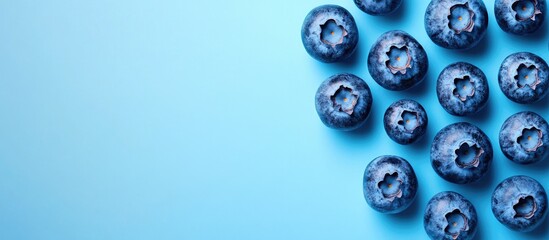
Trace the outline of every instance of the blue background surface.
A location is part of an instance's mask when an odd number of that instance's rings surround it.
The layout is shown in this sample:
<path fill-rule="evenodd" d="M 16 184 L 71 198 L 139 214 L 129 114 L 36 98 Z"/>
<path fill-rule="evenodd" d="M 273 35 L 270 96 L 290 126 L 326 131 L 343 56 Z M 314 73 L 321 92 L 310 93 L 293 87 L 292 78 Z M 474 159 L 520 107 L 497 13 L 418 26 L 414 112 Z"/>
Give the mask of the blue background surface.
<path fill-rule="evenodd" d="M 428 1 L 406 1 L 397 14 L 386 17 L 373 17 L 361 12 L 352 1 L 177 1 L 173 0 L 143 1 L 77 1 L 61 0 L 39 1 L 0 1 L 0 200 L 0 239 L 406 239 L 426 239 L 422 223 L 424 209 L 429 198 L 440 191 L 451 190 L 461 193 L 476 206 L 480 221 L 478 239 L 549 239 L 549 220 L 533 233 L 514 233 L 497 222 L 490 209 L 490 196 L 498 182 L 511 175 L 524 174 L 534 177 L 549 189 L 549 159 L 533 166 L 520 166 L 506 159 L 498 148 L 498 132 L 503 121 L 514 112 L 531 109 L 549 119 L 549 99 L 533 105 L 518 105 L 505 98 L 497 84 L 498 67 L 506 56 L 516 51 L 532 51 L 549 61 L 547 23 L 537 34 L 525 37 L 512 36 L 501 31 L 494 18 L 492 0 L 485 1 L 489 14 L 489 29 L 485 40 L 473 50 L 462 52 L 442 49 L 430 41 L 423 28 L 423 17 Z M 492 141 L 495 152 L 492 168 L 479 183 L 461 186 L 446 182 L 436 175 L 429 162 L 430 143 L 437 131 L 447 125 L 459 121 L 472 122 L 485 131 Z M 366 60 L 370 46 L 382 32 L 395 29 L 406 30 L 425 47 L 431 63 L 427 79 L 415 88 L 402 92 L 392 92 L 379 87 L 368 74 Z M 308 56 L 301 43 L 300 30 L 303 19 L 312 8 L 325 3 L 337 3 L 348 9 L 355 17 L 360 33 L 359 51 L 347 63 L 323 64 Z M 362 77 L 373 90 L 374 106 L 366 127 L 356 132 L 346 133 L 327 129 L 319 120 L 314 107 L 314 95 L 319 84 L 330 75 L 348 71 Z M 418 197 L 410 209 L 398 215 L 383 215 L 369 208 L 363 199 L 362 182 L 364 168 L 373 158 L 384 154 L 394 154 L 407 158 L 417 172 L 420 187 Z M 487 75 L 491 91 L 488 107 L 477 116 L 464 118 L 449 116 L 439 104 L 435 92 L 436 77 L 445 66 L 455 61 L 468 61 L 480 67 Z M 417 144 L 402 146 L 391 141 L 382 128 L 382 114 L 392 102 L 405 97 L 415 99 L 425 106 L 430 119 L 427 136 Z"/>

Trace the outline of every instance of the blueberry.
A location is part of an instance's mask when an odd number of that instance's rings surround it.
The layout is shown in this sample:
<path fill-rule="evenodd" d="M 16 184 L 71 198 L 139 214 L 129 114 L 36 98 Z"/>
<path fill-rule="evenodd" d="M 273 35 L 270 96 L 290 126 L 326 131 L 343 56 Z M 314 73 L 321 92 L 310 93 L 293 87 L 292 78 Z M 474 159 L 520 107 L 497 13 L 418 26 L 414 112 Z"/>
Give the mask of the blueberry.
<path fill-rule="evenodd" d="M 434 43 L 442 47 L 450 49 L 468 49 L 477 45 L 485 36 L 488 25 L 488 17 L 486 8 L 482 0 L 432 0 L 426 10 L 424 21 L 426 31 L 428 35 Z"/>
<path fill-rule="evenodd" d="M 499 137 L 499 142 L 501 150 L 508 159 L 520 164 L 531 164 L 542 160 L 546 158 L 549 152 L 549 126 L 545 119 L 536 113 L 528 111 L 523 111 L 510 116 L 503 124 L 500 130 Z"/>
<path fill-rule="evenodd" d="M 428 69 L 428 60 L 426 52 L 418 41 L 404 31 L 390 31 L 381 35 L 373 45 L 369 53 L 368 60 L 368 69 L 370 74 L 375 81 L 383 87 L 390 90 L 404 90 L 418 84 L 424 79 Z"/>
<path fill-rule="evenodd" d="M 357 45 L 359 37 L 358 30 L 354 18 L 345 8 L 335 5 L 322 5 L 311 10 L 305 19 L 302 26 L 301 35 L 302 41 L 305 48 L 309 54 L 311 56 L 319 61 L 329 63 L 341 61 L 347 58 L 353 54 Z"/>
<path fill-rule="evenodd" d="M 367 13 L 371 15 L 385 15 L 393 13 L 395 10 L 399 8 L 402 3 L 402 0 L 354 0 L 354 1 L 358 8 Z"/>
<path fill-rule="evenodd" d="M 398 213 L 403 211 L 411 205 L 415 198 L 418 186 L 416 175 L 411 165 L 404 159 L 400 157 L 387 155 L 378 157 L 371 161 L 368 165 L 365 170 L 363 181 L 363 192 L 367 203 L 375 210 L 384 213 Z"/>
<path fill-rule="evenodd" d="M 473 239 L 477 231 L 477 224 L 478 222 L 476 209 L 466 198 L 456 192 L 446 191 L 437 194 L 431 198 L 427 205 L 424 216 L 424 228 L 430 238 L 439 240 L 443 239 L 448 240 L 464 240 Z"/>
<path fill-rule="evenodd" d="M 531 231 L 540 225 L 546 216 L 548 203 L 546 191 L 540 183 L 531 177 L 525 176 L 513 176 L 504 180 L 497 186 L 492 195 L 491 206 L 494 216 L 504 225 L 510 229 L 517 231 L 524 232 Z"/>
<path fill-rule="evenodd" d="M 503 93 L 512 101 L 523 104 L 537 102 L 547 95 L 549 85 L 549 81 L 548 77 L 549 73 L 549 67 L 545 61 L 540 57 L 532 53 L 526 52 L 518 52 L 510 55 L 503 61 L 499 70 L 498 79 L 499 85 Z"/>
<path fill-rule="evenodd" d="M 439 75 L 436 88 L 438 99 L 442 107 L 449 113 L 453 115 L 460 116 L 471 115 L 480 111 L 487 103 L 489 95 L 489 89 L 486 77 L 482 70 L 471 64 L 463 62 L 458 62 L 447 66 Z"/>
<path fill-rule="evenodd" d="M 477 127 L 469 123 L 463 122 L 459 122 L 447 126 L 438 132 L 433 141 L 430 154 L 432 167 L 439 176 L 450 182 L 458 184 L 464 184 L 478 181 L 481 177 L 485 175 L 491 164 L 493 156 L 493 150 L 489 139 L 483 131 Z"/>
<path fill-rule="evenodd" d="M 342 130 L 353 130 L 361 126 L 366 120 L 370 112 L 373 100 L 369 85 L 360 78 L 352 74 L 338 74 L 326 79 L 318 88 L 315 99 L 316 110 L 320 118 L 325 125 L 332 128 Z"/>
<path fill-rule="evenodd" d="M 544 22 L 546 11 L 546 0 L 495 0 L 495 14 L 497 22 L 501 29 L 506 32 L 521 35 L 532 33 L 538 30 Z"/>
<path fill-rule="evenodd" d="M 384 127 L 387 134 L 392 140 L 400 144 L 409 144 L 414 142 L 421 138 L 426 133 L 428 122 L 428 118 L 424 108 L 416 101 L 407 99 L 403 99 L 395 102 L 389 106 L 384 115 Z"/>

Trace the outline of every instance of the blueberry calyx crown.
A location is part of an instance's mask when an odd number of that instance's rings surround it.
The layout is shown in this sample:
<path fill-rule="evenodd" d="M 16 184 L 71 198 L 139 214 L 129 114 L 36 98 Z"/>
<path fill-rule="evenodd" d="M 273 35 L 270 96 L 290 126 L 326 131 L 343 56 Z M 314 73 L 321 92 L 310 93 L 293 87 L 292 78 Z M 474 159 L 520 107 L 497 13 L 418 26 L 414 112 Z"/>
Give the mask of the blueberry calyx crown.
<path fill-rule="evenodd" d="M 515 13 L 515 19 L 518 21 L 523 21 L 530 20 L 535 21 L 536 15 L 541 14 L 542 14 L 541 10 L 538 7 L 538 5 L 537 0 L 517 0 L 519 1 L 515 1 L 512 5 L 512 8 Z"/>
<path fill-rule="evenodd" d="M 395 74 L 399 72 L 402 74 L 406 74 L 407 68 L 411 68 L 412 57 L 407 46 L 403 46 L 399 47 L 395 46 L 391 46 L 389 50 L 386 54 L 388 56 L 388 60 L 386 61 L 386 65 L 390 70 L 392 74 Z"/>
<path fill-rule="evenodd" d="M 419 122 L 419 113 L 412 111 L 405 110 L 401 113 L 399 121 L 397 123 L 403 127 L 407 132 L 413 132 L 420 125 Z"/>
<path fill-rule="evenodd" d="M 455 150 L 456 157 L 455 161 L 458 167 L 463 168 L 469 168 L 478 167 L 480 162 L 480 157 L 484 152 L 484 150 L 477 145 L 479 144 L 473 143 L 471 144 L 467 142 L 462 142 L 459 148 Z"/>
<path fill-rule="evenodd" d="M 449 20 L 448 27 L 453 30 L 454 30 L 457 35 L 464 31 L 467 32 L 472 32 L 474 27 L 474 23 L 473 19 L 475 14 L 469 7 L 469 1 L 464 4 L 457 4 L 451 7 L 449 12 L 448 19 Z"/>
<path fill-rule="evenodd" d="M 398 174 L 399 173 L 395 172 L 391 174 L 386 173 L 382 181 L 378 182 L 378 187 L 381 191 L 383 196 L 389 200 L 390 202 L 394 201 L 395 198 L 401 198 L 403 193 L 400 187 L 403 181 L 399 179 Z"/>
<path fill-rule="evenodd" d="M 344 37 L 348 35 L 347 31 L 345 29 L 342 25 L 337 24 L 337 22 L 333 19 L 328 19 L 324 24 L 320 25 L 321 30 L 320 37 L 322 42 L 329 45 L 333 48 L 342 43 L 343 43 Z"/>
<path fill-rule="evenodd" d="M 455 87 L 453 91 L 453 95 L 460 99 L 463 103 L 466 101 L 468 97 L 473 97 L 475 93 L 474 81 L 472 80 L 471 80 L 470 76 L 467 75 L 462 78 L 456 78 L 454 79 L 454 83 Z"/>
<path fill-rule="evenodd" d="M 359 95 L 355 93 L 354 92 L 352 88 L 344 86 L 345 85 L 340 85 L 339 87 L 331 97 L 330 97 L 332 101 L 334 109 L 338 111 L 344 112 L 348 114 L 348 115 L 352 115 L 353 112 L 356 105 L 358 101 Z"/>
<path fill-rule="evenodd" d="M 534 65 L 527 66 L 526 64 L 520 64 L 518 68 L 517 69 L 517 73 L 514 77 L 515 80 L 517 80 L 517 85 L 520 89 L 521 88 L 528 86 L 529 87 L 533 90 L 535 90 L 537 86 L 541 81 L 538 76 L 538 70 L 536 66 Z"/>
<path fill-rule="evenodd" d="M 446 234 L 451 235 L 452 239 L 457 239 L 459 236 L 461 232 L 469 230 L 468 219 L 459 209 L 456 209 L 451 212 L 448 212 L 445 216 L 445 217 L 447 221 L 447 225 L 445 229 Z"/>
<path fill-rule="evenodd" d="M 529 196 L 522 196 L 518 198 L 516 202 L 513 206 L 513 210 L 515 211 L 515 215 L 512 217 L 517 218 L 521 217 L 523 218 L 528 219 L 532 218 L 537 210 L 537 205 L 534 198 L 532 196 L 528 195 Z"/>
<path fill-rule="evenodd" d="M 522 130 L 522 134 L 517 139 L 517 143 L 519 143 L 523 149 L 527 151 L 528 152 L 535 152 L 539 147 L 543 145 L 542 139 L 543 135 L 542 131 L 535 127 L 530 127 L 532 128 L 525 128 Z"/>

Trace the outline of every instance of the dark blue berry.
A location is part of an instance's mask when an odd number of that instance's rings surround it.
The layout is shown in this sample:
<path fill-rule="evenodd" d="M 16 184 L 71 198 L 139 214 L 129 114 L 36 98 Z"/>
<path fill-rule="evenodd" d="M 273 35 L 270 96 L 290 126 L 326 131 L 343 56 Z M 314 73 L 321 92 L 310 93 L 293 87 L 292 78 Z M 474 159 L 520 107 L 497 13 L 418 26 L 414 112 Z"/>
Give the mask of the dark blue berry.
<path fill-rule="evenodd" d="M 353 54 L 357 45 L 359 37 L 358 30 L 353 16 L 344 8 L 336 5 L 324 5 L 315 8 L 307 15 L 302 25 L 301 36 L 303 44 L 309 55 L 318 60 L 324 62 L 329 63 L 341 61 L 347 58 Z"/>
<path fill-rule="evenodd" d="M 500 88 L 505 95 L 511 100 L 518 103 L 524 104 L 537 102 L 547 95 L 549 84 L 549 67 L 545 61 L 540 57 L 532 53 L 526 52 L 518 52 L 510 55 L 503 61 L 499 70 L 498 80 Z"/>
<path fill-rule="evenodd" d="M 367 203 L 375 210 L 384 213 L 398 213 L 403 211 L 411 205 L 415 198 L 418 186 L 416 175 L 411 165 L 404 159 L 400 157 L 387 155 L 378 157 L 371 161 L 368 165 L 365 170 L 363 182 L 363 192 Z"/>
<path fill-rule="evenodd" d="M 538 30 L 542 25 L 544 21 L 546 12 L 546 0 L 496 0 L 494 10 L 497 22 L 501 29 L 506 32 L 519 35 L 523 35 L 532 33 Z"/>
<path fill-rule="evenodd" d="M 387 134 L 392 140 L 400 144 L 410 144 L 421 138 L 426 133 L 428 122 L 428 118 L 424 108 L 416 101 L 408 99 L 404 99 L 395 102 L 389 106 L 384 115 L 384 127 Z"/>
<path fill-rule="evenodd" d="M 489 139 L 483 131 L 477 127 L 469 123 L 461 122 L 449 125 L 438 132 L 433 141 L 430 154 L 432 166 L 436 173 L 444 179 L 450 182 L 458 184 L 464 184 L 478 181 L 488 170 L 491 164 L 493 156 L 493 150 Z"/>
<path fill-rule="evenodd" d="M 402 0 L 354 0 L 354 1 L 358 8 L 367 13 L 371 15 L 385 15 L 393 13 L 397 9 L 399 8 L 402 3 Z"/>
<path fill-rule="evenodd" d="M 372 95 L 369 86 L 360 78 L 352 74 L 339 74 L 331 77 L 324 81 L 318 88 L 315 99 L 315 104 L 317 112 L 320 118 L 325 125 L 331 128 L 342 130 L 353 130 L 361 126 L 366 120 L 370 112 L 372 105 Z"/>
<path fill-rule="evenodd" d="M 375 81 L 383 87 L 389 90 L 404 90 L 416 85 L 424 79 L 428 69 L 428 59 L 425 50 L 417 40 L 405 32 L 401 31 L 390 31 L 381 35 L 372 46 L 368 56 L 368 69 L 370 74 Z"/>
<path fill-rule="evenodd" d="M 548 202 L 546 192 L 543 186 L 536 180 L 527 176 L 513 176 L 502 181 L 496 188 L 493 193 L 491 201 L 492 211 L 495 217 L 504 225 L 510 229 L 517 231 L 524 232 L 531 231 L 540 225 L 544 220 L 547 214 L 547 206 Z"/>
<path fill-rule="evenodd" d="M 424 21 L 426 31 L 428 35 L 434 43 L 442 47 L 450 49 L 468 49 L 477 45 L 485 37 L 488 24 L 488 16 L 486 8 L 482 0 L 471 0 L 467 1 L 459 0 L 432 0 L 426 10 Z"/>
<path fill-rule="evenodd" d="M 471 202 L 461 195 L 455 192 L 448 191 L 439 193 L 432 197 L 427 205 L 424 216 L 424 228 L 428 236 L 434 240 L 468 240 L 473 239 L 477 231 L 477 224 L 478 222 L 476 209 Z"/>
<path fill-rule="evenodd" d="M 482 70 L 471 64 L 463 62 L 458 62 L 447 66 L 439 75 L 436 89 L 439 102 L 444 109 L 450 114 L 458 116 L 472 115 L 480 111 L 487 103 L 489 96 L 489 89 L 486 77 Z"/>
<path fill-rule="evenodd" d="M 499 142 L 501 150 L 508 159 L 520 164 L 529 164 L 541 161 L 547 157 L 549 152 L 549 126 L 545 119 L 536 113 L 528 111 L 523 111 L 510 116 L 502 125 L 499 135 Z"/>

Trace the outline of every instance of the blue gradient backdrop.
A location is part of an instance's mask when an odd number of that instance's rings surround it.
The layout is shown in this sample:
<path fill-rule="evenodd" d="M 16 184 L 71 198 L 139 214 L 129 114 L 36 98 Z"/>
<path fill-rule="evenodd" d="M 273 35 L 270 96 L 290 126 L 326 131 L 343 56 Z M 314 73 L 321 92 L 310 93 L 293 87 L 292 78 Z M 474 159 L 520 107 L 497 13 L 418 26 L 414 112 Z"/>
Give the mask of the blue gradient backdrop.
<path fill-rule="evenodd" d="M 501 31 L 493 16 L 493 0 L 485 1 L 489 14 L 489 32 L 480 46 L 465 52 L 445 50 L 432 43 L 424 31 L 423 18 L 428 1 L 407 1 L 394 16 L 374 17 L 363 13 L 350 1 L 190 1 L 160 0 L 79 1 L 59 0 L 37 1 L 0 1 L 0 239 L 385 239 L 426 239 L 422 224 L 423 212 L 428 199 L 439 191 L 452 190 L 461 193 L 476 205 L 480 222 L 478 239 L 549 239 L 549 220 L 533 233 L 514 233 L 498 223 L 490 211 L 490 196 L 498 182 L 511 175 L 524 174 L 534 177 L 549 189 L 549 159 L 537 165 L 519 166 L 504 158 L 498 146 L 498 131 L 505 118 L 520 110 L 534 110 L 549 119 L 549 99 L 533 105 L 518 105 L 505 98 L 497 84 L 498 67 L 506 56 L 516 51 L 531 51 L 548 60 L 548 23 L 536 34 L 525 37 L 512 36 Z M 429 163 L 429 145 L 436 132 L 448 124 L 459 121 L 472 122 L 485 131 L 492 141 L 495 157 L 491 170 L 479 183 L 461 186 L 446 182 L 436 175 Z M 393 92 L 380 88 L 369 75 L 366 66 L 368 49 L 381 33 L 395 29 L 406 30 L 425 47 L 431 63 L 427 79 L 419 86 L 403 92 Z M 361 34 L 358 51 L 351 60 L 340 64 L 324 64 L 311 59 L 303 48 L 300 38 L 301 23 L 309 10 L 324 3 L 336 3 L 346 7 L 355 17 Z M 365 128 L 357 132 L 345 133 L 327 129 L 319 120 L 314 107 L 314 94 L 322 80 L 339 72 L 350 72 L 364 78 L 373 91 L 374 107 Z M 420 185 L 418 198 L 409 210 L 399 215 L 381 215 L 367 206 L 362 196 L 362 179 L 365 166 L 375 157 L 383 154 L 394 154 L 407 158 L 416 170 Z M 455 61 L 468 61 L 480 67 L 487 75 L 491 91 L 488 107 L 477 116 L 462 118 L 450 116 L 439 105 L 435 92 L 436 77 L 445 66 Z M 392 102 L 405 97 L 415 99 L 425 106 L 430 119 L 427 136 L 417 144 L 402 146 L 390 141 L 382 128 L 382 114 Z"/>

